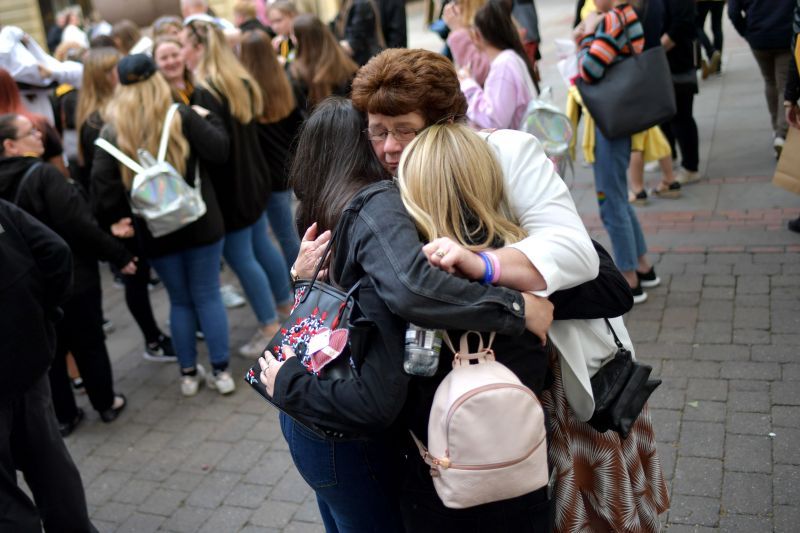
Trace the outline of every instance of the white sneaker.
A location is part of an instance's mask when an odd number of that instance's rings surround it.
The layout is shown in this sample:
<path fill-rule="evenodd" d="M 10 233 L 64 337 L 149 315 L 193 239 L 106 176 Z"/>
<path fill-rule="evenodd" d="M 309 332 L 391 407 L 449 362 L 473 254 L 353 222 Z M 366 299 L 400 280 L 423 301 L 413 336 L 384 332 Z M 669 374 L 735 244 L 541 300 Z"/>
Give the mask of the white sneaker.
<path fill-rule="evenodd" d="M 689 171 L 684 168 L 680 168 L 675 174 L 675 180 L 682 185 L 690 184 L 696 182 L 700 179 L 699 171 Z"/>
<path fill-rule="evenodd" d="M 215 374 L 214 373 L 207 375 L 207 385 L 212 389 L 216 389 L 221 394 L 225 395 L 234 392 L 235 388 L 235 383 L 229 372 L 223 371 Z"/>
<path fill-rule="evenodd" d="M 776 154 L 776 158 L 780 158 L 781 153 L 784 145 L 785 143 L 785 137 L 775 136 L 773 143 L 773 147 L 774 149 Z"/>
<path fill-rule="evenodd" d="M 238 352 L 240 356 L 247 358 L 254 359 L 260 357 L 270 341 L 271 337 L 268 338 L 259 327 L 249 342 L 241 346 Z"/>
<path fill-rule="evenodd" d="M 197 365 L 197 374 L 193 376 L 189 375 L 183 375 L 181 378 L 181 392 L 183 396 L 190 397 L 196 395 L 202 382 L 205 380 L 206 376 L 205 370 L 201 365 Z"/>
<path fill-rule="evenodd" d="M 220 293 L 224 304 L 226 308 L 231 308 L 240 307 L 246 304 L 246 301 L 244 297 L 240 295 L 232 285 L 227 284 L 220 287 Z"/>

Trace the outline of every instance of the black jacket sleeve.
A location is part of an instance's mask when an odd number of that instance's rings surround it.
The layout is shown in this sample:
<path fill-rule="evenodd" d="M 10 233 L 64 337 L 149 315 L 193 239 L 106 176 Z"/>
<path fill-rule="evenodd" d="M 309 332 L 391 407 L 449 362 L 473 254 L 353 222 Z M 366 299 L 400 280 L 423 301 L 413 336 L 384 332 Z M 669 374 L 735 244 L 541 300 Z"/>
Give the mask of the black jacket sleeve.
<path fill-rule="evenodd" d="M 607 251 L 598 242 L 592 241 L 600 259 L 599 273 L 596 278 L 572 288 L 554 292 L 549 298 L 554 306 L 554 320 L 574 319 L 613 318 L 627 313 L 633 307 L 633 297 L 629 285 L 616 266 Z"/>
<path fill-rule="evenodd" d="M 365 0 L 359 1 L 357 0 L 347 14 L 347 20 L 344 32 L 343 39 L 348 42 L 353 51 L 353 58 L 356 63 L 363 65 L 378 50 L 378 42 L 376 32 L 376 13 L 372 3 Z"/>
<path fill-rule="evenodd" d="M 101 227 L 108 230 L 111 225 L 123 218 L 132 218 L 132 214 L 128 199 L 128 193 L 124 186 L 120 169 L 120 163 L 106 151 L 97 147 L 94 151 L 94 159 L 91 167 L 90 186 L 90 196 L 92 200 L 92 209 Z"/>
<path fill-rule="evenodd" d="M 46 213 L 48 223 L 70 246 L 73 252 L 110 261 L 120 267 L 124 266 L 134 258 L 125 247 L 98 226 L 87 203 L 76 187 L 66 180 L 54 167 L 45 163 L 35 173 L 39 174 L 38 179 L 25 189 L 20 196 L 20 205 L 29 202 L 40 205 L 32 212 Z"/>
<path fill-rule="evenodd" d="M 53 231 L 29 214 L 22 210 L 3 202 L 8 216 L 24 240 L 30 252 L 43 279 L 44 307 L 51 310 L 63 304 L 70 297 L 72 284 L 72 258 L 69 246 Z"/>
<path fill-rule="evenodd" d="M 214 109 L 207 107 L 211 112 L 204 119 L 190 108 L 182 105 L 179 108 L 180 114 L 184 122 L 183 129 L 194 155 L 202 160 L 214 163 L 223 163 L 228 159 L 230 147 L 230 141 L 220 114 L 220 103 Z M 210 105 L 214 102 L 218 102 L 209 93 L 210 100 L 205 103 Z"/>
<path fill-rule="evenodd" d="M 373 288 L 366 284 L 359 291 L 359 306 L 364 314 L 376 325 L 367 343 L 368 352 L 361 366 L 359 378 L 334 380 L 319 378 L 309 373 L 296 357 L 288 359 L 277 374 L 273 401 L 292 414 L 326 428 L 344 430 L 360 429 L 366 433 L 377 432 L 390 426 L 398 416 L 405 402 L 410 377 L 402 371 L 405 323 L 392 316 Z"/>
<path fill-rule="evenodd" d="M 351 230 L 342 236 L 343 251 L 337 243 L 337 253 L 352 257 L 371 280 L 379 296 L 393 313 L 420 326 L 438 329 L 473 329 L 481 331 L 496 331 L 501 334 L 518 335 L 524 331 L 524 302 L 520 293 L 506 288 L 484 285 L 453 276 L 430 265 L 422 252 L 422 243 L 415 226 L 405 210 L 396 187 L 370 199 L 359 212 Z"/>

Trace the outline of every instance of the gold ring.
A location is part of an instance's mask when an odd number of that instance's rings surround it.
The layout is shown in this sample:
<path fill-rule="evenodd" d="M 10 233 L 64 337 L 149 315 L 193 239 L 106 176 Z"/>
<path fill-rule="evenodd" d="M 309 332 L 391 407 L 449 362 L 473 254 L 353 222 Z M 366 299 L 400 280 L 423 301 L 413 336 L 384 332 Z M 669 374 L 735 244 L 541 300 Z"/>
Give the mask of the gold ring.
<path fill-rule="evenodd" d="M 440 249 L 433 254 L 436 255 L 438 257 L 443 258 L 448 253 Z"/>

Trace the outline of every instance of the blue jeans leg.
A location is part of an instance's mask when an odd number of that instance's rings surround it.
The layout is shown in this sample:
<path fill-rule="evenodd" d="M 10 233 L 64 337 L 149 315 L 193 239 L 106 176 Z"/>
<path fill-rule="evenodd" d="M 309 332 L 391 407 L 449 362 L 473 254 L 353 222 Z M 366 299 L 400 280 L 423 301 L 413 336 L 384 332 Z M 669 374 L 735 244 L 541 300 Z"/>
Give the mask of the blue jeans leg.
<path fill-rule="evenodd" d="M 638 257 L 646 252 L 644 238 L 635 212 L 628 202 L 627 189 L 627 169 L 630 157 L 631 138 L 611 139 L 605 138 L 600 130 L 596 127 L 595 158 L 594 169 L 595 183 L 601 218 L 610 238 L 617 266 L 623 272 L 636 270 Z"/>
<path fill-rule="evenodd" d="M 299 253 L 300 242 L 291 206 L 293 195 L 292 189 L 290 189 L 285 191 L 272 192 L 267 204 L 266 208 L 269 224 L 279 243 L 286 261 L 287 265 L 293 265 Z"/>
<path fill-rule="evenodd" d="M 223 254 L 225 259 L 236 274 L 251 306 L 260 324 L 269 324 L 275 322 L 277 315 L 267 274 L 265 270 L 259 262 L 256 255 L 254 239 L 260 222 L 262 230 L 266 231 L 263 214 L 258 223 L 226 234 Z"/>
<path fill-rule="evenodd" d="M 155 268 L 167 291 L 170 301 L 170 323 L 172 338 L 181 368 L 191 368 L 196 365 L 197 353 L 195 336 L 198 320 L 204 333 L 212 365 L 216 367 L 226 367 L 229 357 L 227 316 L 219 291 L 219 267 L 223 245 L 223 240 L 209 245 L 196 247 L 173 254 L 151 259 L 151 264 Z"/>
<path fill-rule="evenodd" d="M 281 413 L 280 417 L 281 427 L 296 466 L 300 474 L 315 491 L 323 520 L 327 532 L 356 533 L 371 531 L 393 533 L 402 531 L 402 519 L 399 509 L 399 497 L 396 491 L 399 487 L 399 453 L 395 459 L 388 446 L 371 440 L 337 441 L 321 438 Z"/>
<path fill-rule="evenodd" d="M 289 277 L 289 268 L 284 257 L 269 238 L 267 217 L 264 213 L 253 227 L 253 245 L 256 258 L 267 275 L 275 302 L 279 305 L 291 303 L 292 299 Z"/>

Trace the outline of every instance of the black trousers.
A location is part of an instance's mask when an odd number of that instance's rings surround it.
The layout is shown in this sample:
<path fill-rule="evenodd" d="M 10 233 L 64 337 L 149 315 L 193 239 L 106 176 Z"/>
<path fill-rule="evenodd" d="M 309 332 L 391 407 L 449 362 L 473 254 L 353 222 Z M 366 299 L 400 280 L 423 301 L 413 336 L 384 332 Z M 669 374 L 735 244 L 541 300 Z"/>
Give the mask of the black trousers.
<path fill-rule="evenodd" d="M 80 475 L 59 433 L 53 409 L 48 379 L 43 375 L 25 393 L 14 399 L 0 403 L 0 533 L 18 533 L 41 532 L 43 523 L 45 531 L 74 532 L 96 532 L 89 519 L 83 486 Z M 35 505 L 17 485 L 17 469 L 22 472 L 35 500 Z"/>
<path fill-rule="evenodd" d="M 57 325 L 57 346 L 54 360 L 49 373 L 53 402 L 57 418 L 60 423 L 67 423 L 73 420 L 77 414 L 77 407 L 68 374 L 65 359 L 67 352 L 71 352 L 79 370 L 90 402 L 94 409 L 101 411 L 109 409 L 112 405 L 114 398 L 113 379 L 111 365 L 105 343 L 105 337 L 102 327 L 102 296 L 99 284 L 93 284 L 72 296 L 63 307 L 64 317 Z"/>
<path fill-rule="evenodd" d="M 140 329 L 147 343 L 158 342 L 161 332 L 156 323 L 153 313 L 149 294 L 150 264 L 141 256 L 137 264 L 137 272 L 133 275 L 127 275 L 121 274 L 124 283 L 126 304 L 130 312 Z"/>
<path fill-rule="evenodd" d="M 698 38 L 706 53 L 706 56 L 710 59 L 714 51 L 722 52 L 723 46 L 723 35 L 722 22 L 723 12 L 726 2 L 714 1 L 698 1 L 696 6 L 697 10 L 696 21 Z M 713 43 L 706 34 L 704 29 L 706 17 L 710 13 L 711 15 L 711 27 L 713 38 Z"/>
<path fill-rule="evenodd" d="M 681 164 L 686 170 L 697 171 L 699 163 L 699 137 L 697 124 L 693 116 L 693 100 L 697 90 L 697 85 L 688 83 L 674 84 L 677 108 L 676 114 L 668 123 L 660 125 L 671 146 L 673 159 L 676 159 L 676 142 L 679 147 L 682 159 Z"/>

